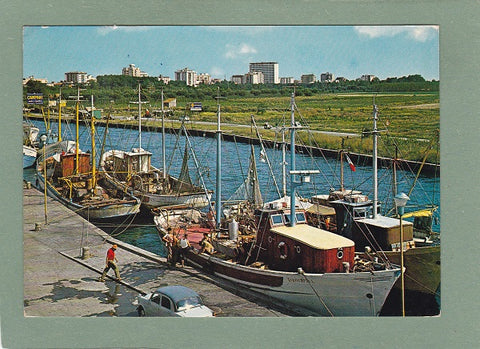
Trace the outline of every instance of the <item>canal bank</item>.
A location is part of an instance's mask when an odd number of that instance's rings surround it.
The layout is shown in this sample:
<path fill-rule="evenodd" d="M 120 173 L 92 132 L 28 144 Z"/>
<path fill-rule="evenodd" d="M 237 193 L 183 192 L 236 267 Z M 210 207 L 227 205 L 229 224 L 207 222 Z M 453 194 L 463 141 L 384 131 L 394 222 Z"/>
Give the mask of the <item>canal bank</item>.
<path fill-rule="evenodd" d="M 397 166 L 402 166 L 414 172 L 420 171 L 422 175 L 429 176 L 440 176 L 440 165 L 433 163 L 407 160 L 403 159 L 396 159 Z M 296 152 L 329 158 L 339 159 L 339 150 L 296 144 Z M 225 141 L 238 143 L 253 144 L 257 145 L 261 143 L 258 138 L 239 135 L 224 130 L 221 135 Z M 129 129 L 134 130 L 138 129 L 138 124 L 132 120 L 116 118 L 108 121 L 108 127 L 112 128 Z M 349 156 L 355 164 L 361 164 L 365 166 L 371 166 L 373 159 L 372 155 L 353 152 L 349 152 Z M 193 128 L 188 130 L 189 134 L 193 136 L 215 138 L 216 134 L 216 130 L 209 130 L 198 128 Z M 144 129 L 153 132 L 161 132 L 160 120 L 156 119 L 157 123 L 152 126 L 153 119 L 142 118 L 144 125 Z M 377 156 L 379 168 L 390 168 L 394 160 L 393 158 Z M 165 132 L 171 134 L 179 134 L 180 128 L 174 127 L 174 122 L 180 123 L 174 120 L 165 120 L 165 123 L 171 123 L 171 127 L 165 126 Z M 263 144 L 267 147 L 271 148 L 278 146 L 278 142 L 266 139 L 263 139 Z M 107 120 L 99 120 L 95 122 L 97 126 L 107 126 Z M 29 119 L 44 120 L 43 116 L 39 115 L 29 115 Z M 240 128 L 251 127 L 248 125 L 241 125 L 229 124 L 229 127 L 236 127 Z M 58 117 L 52 116 L 51 120 L 58 121 Z M 70 116 L 65 118 L 70 121 L 75 119 Z M 349 138 L 346 134 L 338 133 L 345 138 Z M 287 150 L 289 150 L 289 143 L 287 143 Z M 62 120 L 63 123 L 68 121 Z"/>
<path fill-rule="evenodd" d="M 183 285 L 191 288 L 201 295 L 205 303 L 221 317 L 279 317 L 301 315 L 296 309 L 288 309 L 228 284 L 219 279 L 200 272 L 188 266 L 184 268 L 174 268 L 167 266 L 165 258 L 113 238 L 54 200 L 47 198 L 47 224 L 45 224 L 44 203 L 44 194 L 33 188 L 23 188 L 24 268 L 24 316 L 31 316 L 90 317 L 121 316 L 137 316 L 135 301 L 138 295 L 166 285 Z M 117 256 L 122 281 L 118 282 L 109 277 L 105 282 L 97 281 L 105 265 L 105 253 L 114 242 L 118 245 Z"/>

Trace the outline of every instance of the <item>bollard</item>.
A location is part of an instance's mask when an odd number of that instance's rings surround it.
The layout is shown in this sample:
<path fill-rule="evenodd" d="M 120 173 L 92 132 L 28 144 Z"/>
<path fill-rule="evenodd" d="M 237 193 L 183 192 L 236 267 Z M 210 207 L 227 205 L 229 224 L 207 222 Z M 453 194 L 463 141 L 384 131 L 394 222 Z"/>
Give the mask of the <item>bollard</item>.
<path fill-rule="evenodd" d="M 33 230 L 38 231 L 42 230 L 41 229 L 41 224 L 39 223 L 35 223 L 35 229 Z"/>
<path fill-rule="evenodd" d="M 82 259 L 85 259 L 83 260 L 90 258 L 91 256 L 89 249 L 89 247 L 83 247 L 82 250 Z"/>

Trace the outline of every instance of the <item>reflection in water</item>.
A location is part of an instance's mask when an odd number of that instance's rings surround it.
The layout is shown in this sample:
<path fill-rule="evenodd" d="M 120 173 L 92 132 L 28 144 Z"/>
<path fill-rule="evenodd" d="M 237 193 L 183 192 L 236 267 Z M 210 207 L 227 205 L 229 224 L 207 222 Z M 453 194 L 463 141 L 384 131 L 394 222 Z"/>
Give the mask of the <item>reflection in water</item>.
<path fill-rule="evenodd" d="M 107 298 L 107 303 L 112 304 L 118 303 L 117 302 L 118 300 L 121 295 L 120 290 L 121 285 L 115 282 L 114 285 L 115 286 L 110 285 L 108 286 L 109 290 L 105 292 L 105 294 Z"/>

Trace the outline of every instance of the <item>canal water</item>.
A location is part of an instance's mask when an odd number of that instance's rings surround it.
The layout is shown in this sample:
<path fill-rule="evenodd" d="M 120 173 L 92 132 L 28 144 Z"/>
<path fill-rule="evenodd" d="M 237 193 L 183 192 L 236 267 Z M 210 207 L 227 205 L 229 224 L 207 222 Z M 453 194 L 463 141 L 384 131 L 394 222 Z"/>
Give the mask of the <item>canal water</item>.
<path fill-rule="evenodd" d="M 296 170 L 319 170 L 320 174 L 311 175 L 311 183 L 306 183 L 298 188 L 299 194 L 306 198 L 320 194 L 327 194 L 331 188 L 340 188 L 340 165 L 337 159 L 311 156 L 307 154 L 297 154 L 296 159 Z M 99 226 L 119 239 L 165 257 L 165 249 L 159 238 L 151 215 L 147 212 L 143 212 L 123 224 Z M 250 144 L 223 141 L 222 146 L 222 201 L 227 200 L 243 182 L 247 174 L 249 164 Z M 202 179 L 208 189 L 214 191 L 216 176 L 216 140 L 205 135 L 202 137 L 189 137 L 195 156 L 190 153 L 188 163 L 192 180 L 198 183 Z M 282 193 L 282 173 L 281 169 L 282 157 L 281 147 L 279 143 L 275 148 L 266 150 L 268 161 L 261 154 L 260 145 L 254 145 L 260 186 L 264 201 L 277 200 Z M 140 140 L 138 130 L 122 128 L 109 128 L 107 133 L 104 127 L 96 127 L 95 146 L 96 144 L 97 164 L 103 146 L 104 151 L 112 149 L 129 150 L 133 147 L 138 148 Z M 438 177 L 420 176 L 411 194 L 406 212 L 427 204 L 440 205 L 440 185 Z M 372 197 L 372 168 L 356 162 L 354 172 L 350 170 L 348 164 L 344 164 L 344 187 L 359 190 Z M 167 133 L 165 141 L 166 145 L 166 168 L 171 175 L 178 176 L 181 170 L 186 140 L 185 137 Z M 141 137 L 141 147 L 152 153 L 152 165 L 162 169 L 162 136 L 160 132 L 152 132 L 143 127 Z M 389 169 L 381 168 L 379 172 L 379 199 L 382 205 L 382 210 L 386 211 L 393 206 L 391 173 Z M 415 174 L 408 171 L 399 170 L 397 174 L 398 192 L 408 193 L 415 180 Z M 82 123 L 79 130 L 80 147 L 84 151 L 91 151 L 90 127 Z M 75 123 L 62 124 L 62 139 L 75 140 Z M 24 172 L 24 178 L 35 184 L 35 171 L 27 168 Z M 440 232 L 440 206 L 435 214 L 434 231 Z M 30 121 L 40 129 L 40 134 L 45 133 L 45 125 L 43 121 L 34 120 Z M 50 128 L 57 132 L 58 124 L 53 121 Z M 289 169 L 290 156 L 287 152 L 287 174 Z M 276 179 L 276 185 L 271 174 L 272 170 Z M 287 180 L 287 194 L 290 186 Z"/>

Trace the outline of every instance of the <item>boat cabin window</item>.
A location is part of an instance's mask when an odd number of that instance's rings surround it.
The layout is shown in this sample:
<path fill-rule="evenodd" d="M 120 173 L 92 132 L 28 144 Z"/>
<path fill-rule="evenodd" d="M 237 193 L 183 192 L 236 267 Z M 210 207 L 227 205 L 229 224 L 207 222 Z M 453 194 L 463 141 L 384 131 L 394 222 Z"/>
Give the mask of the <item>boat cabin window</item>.
<path fill-rule="evenodd" d="M 296 215 L 296 219 L 297 223 L 306 223 L 306 219 L 305 214 L 304 212 L 297 212 Z"/>
<path fill-rule="evenodd" d="M 354 208 L 353 211 L 353 215 L 354 219 L 361 218 L 366 218 L 369 216 L 369 212 L 368 212 L 367 208 L 363 207 L 364 208 Z"/>
<path fill-rule="evenodd" d="M 284 225 L 284 220 L 283 222 L 282 215 L 280 214 L 273 214 L 275 215 L 271 215 L 271 222 L 272 226 L 283 225 Z"/>
<path fill-rule="evenodd" d="M 296 219 L 296 223 L 306 223 L 306 219 L 305 214 L 304 212 L 297 212 L 295 213 Z M 288 225 L 290 222 L 290 214 L 288 213 L 289 214 L 284 214 L 285 225 L 286 224 Z"/>

